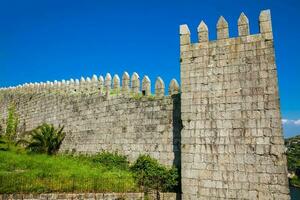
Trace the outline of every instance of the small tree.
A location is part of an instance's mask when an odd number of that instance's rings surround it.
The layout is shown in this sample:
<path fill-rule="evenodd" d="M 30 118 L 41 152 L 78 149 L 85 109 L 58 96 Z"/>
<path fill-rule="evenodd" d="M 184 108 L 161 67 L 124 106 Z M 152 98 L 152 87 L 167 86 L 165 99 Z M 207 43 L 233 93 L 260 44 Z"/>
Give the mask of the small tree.
<path fill-rule="evenodd" d="M 174 167 L 169 169 L 162 165 L 156 160 L 152 158 L 148 155 L 141 155 L 135 162 L 131 167 L 131 169 L 134 173 L 138 183 L 141 186 L 145 193 L 149 193 L 147 192 L 152 189 L 156 190 L 159 199 L 159 192 L 162 191 L 173 191 L 176 187 L 178 184 L 178 173 L 176 168 Z"/>
<path fill-rule="evenodd" d="M 8 114 L 6 122 L 6 126 L 5 135 L 9 142 L 11 143 L 15 141 L 17 132 L 18 122 L 18 117 L 16 113 L 16 108 L 14 103 L 13 103 L 9 106 L 8 110 Z"/>
<path fill-rule="evenodd" d="M 0 124 L 0 150 L 9 150 L 11 146 L 11 145 L 15 145 L 16 138 L 17 134 L 18 122 L 19 122 L 18 117 L 16 113 L 16 108 L 14 103 L 11 103 L 8 108 L 8 112 L 5 124 L 4 121 L 1 117 L 1 122 L 2 124 L 2 121 L 5 126 L 3 128 Z"/>
<path fill-rule="evenodd" d="M 29 135 L 32 137 L 28 140 L 21 140 L 17 143 L 20 143 L 25 144 L 26 148 L 27 149 L 33 152 L 42 153 L 46 153 L 50 155 L 57 153 L 62 142 L 65 137 L 65 132 L 63 132 L 64 127 L 60 127 L 56 130 L 53 124 L 48 124 L 44 123 L 44 124 L 29 132 Z"/>

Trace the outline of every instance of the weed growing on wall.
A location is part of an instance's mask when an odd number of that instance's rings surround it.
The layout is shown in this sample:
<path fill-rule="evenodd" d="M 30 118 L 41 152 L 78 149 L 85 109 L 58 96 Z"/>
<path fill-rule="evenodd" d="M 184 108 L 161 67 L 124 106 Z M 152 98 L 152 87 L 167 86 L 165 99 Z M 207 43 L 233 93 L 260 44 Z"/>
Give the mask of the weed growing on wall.
<path fill-rule="evenodd" d="M 6 122 L 6 126 L 5 135 L 7 139 L 11 142 L 15 141 L 16 137 L 18 124 L 19 122 L 18 117 L 16 113 L 16 107 L 14 103 L 10 104 L 10 105 L 8 109 L 8 114 Z"/>
<path fill-rule="evenodd" d="M 2 121 L 4 121 L 0 113 L 0 138 L 2 134 L 3 136 L 5 133 L 4 126 L 3 128 Z"/>

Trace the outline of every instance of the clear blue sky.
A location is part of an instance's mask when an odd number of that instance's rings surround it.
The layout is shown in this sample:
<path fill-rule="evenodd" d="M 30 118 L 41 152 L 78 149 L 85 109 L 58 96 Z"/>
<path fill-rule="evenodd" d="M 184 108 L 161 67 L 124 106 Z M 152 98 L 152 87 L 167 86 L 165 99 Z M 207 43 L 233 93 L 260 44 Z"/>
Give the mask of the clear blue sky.
<path fill-rule="evenodd" d="M 196 28 L 200 21 L 205 19 L 210 31 L 210 39 L 216 39 L 215 26 L 219 16 L 223 15 L 229 23 L 231 37 L 237 36 L 237 19 L 241 12 L 245 12 L 250 21 L 251 33 L 258 33 L 258 13 L 264 9 L 271 9 L 272 14 L 276 56 L 280 87 L 281 109 L 284 120 L 284 131 L 286 137 L 300 133 L 300 58 L 299 53 L 300 37 L 300 0 L 180 0 L 161 0 L 137 1 L 129 0 L 123 1 L 73 0 L 0 0 L 0 87 L 20 84 L 26 82 L 50 81 L 91 76 L 95 74 L 104 76 L 106 72 L 122 74 L 125 69 L 130 74 L 135 71 L 141 76 L 148 74 L 153 83 L 157 76 L 161 76 L 167 85 L 173 76 L 179 81 L 179 43 L 178 28 L 180 24 L 187 23 L 193 35 L 193 40 L 196 40 Z"/>

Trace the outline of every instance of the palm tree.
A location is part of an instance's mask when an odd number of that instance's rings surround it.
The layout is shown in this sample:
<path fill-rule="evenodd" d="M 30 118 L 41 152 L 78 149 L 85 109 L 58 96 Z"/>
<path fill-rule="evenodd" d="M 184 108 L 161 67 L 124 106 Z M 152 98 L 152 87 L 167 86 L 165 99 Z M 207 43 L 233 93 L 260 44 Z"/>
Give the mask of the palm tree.
<path fill-rule="evenodd" d="M 51 124 L 44 123 L 28 133 L 31 137 L 30 140 L 21 140 L 17 142 L 25 144 L 26 148 L 27 149 L 33 152 L 44 153 L 48 153 L 46 154 L 51 155 L 57 153 L 62 142 L 65 137 L 65 132 L 63 132 L 64 127 L 58 127 L 58 129 L 54 129 L 56 128 Z"/>

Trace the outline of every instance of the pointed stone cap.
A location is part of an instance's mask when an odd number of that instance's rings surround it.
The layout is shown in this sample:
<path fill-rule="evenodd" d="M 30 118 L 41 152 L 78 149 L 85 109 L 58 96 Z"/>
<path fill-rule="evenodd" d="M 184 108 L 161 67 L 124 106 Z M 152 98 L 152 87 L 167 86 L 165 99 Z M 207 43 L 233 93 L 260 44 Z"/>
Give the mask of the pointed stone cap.
<path fill-rule="evenodd" d="M 239 27 L 241 25 L 245 25 L 249 24 L 249 21 L 246 15 L 242 12 L 239 17 L 238 22 Z"/>
<path fill-rule="evenodd" d="M 262 10 L 260 13 L 259 20 L 260 22 L 267 21 L 271 21 L 271 12 L 268 8 L 267 10 Z"/>
<path fill-rule="evenodd" d="M 125 94 L 126 93 L 130 90 L 130 78 L 129 74 L 125 71 L 122 76 L 122 90 Z"/>
<path fill-rule="evenodd" d="M 151 95 L 151 82 L 148 76 L 144 76 L 143 80 L 142 81 L 142 91 L 145 96 L 147 96 Z"/>
<path fill-rule="evenodd" d="M 139 75 L 135 72 L 134 72 L 131 77 L 131 84 L 132 92 L 136 94 L 140 92 L 140 84 Z"/>
<path fill-rule="evenodd" d="M 184 25 L 180 25 L 180 35 L 190 34 L 190 31 L 187 24 L 182 24 Z"/>
<path fill-rule="evenodd" d="M 198 26 L 197 29 L 198 32 L 208 32 L 208 28 L 204 21 L 202 20 Z"/>
<path fill-rule="evenodd" d="M 165 89 L 165 85 L 163 80 L 159 77 L 158 77 L 155 83 L 155 95 L 158 96 L 164 96 Z"/>
<path fill-rule="evenodd" d="M 180 93 L 179 92 L 179 85 L 176 79 L 172 79 L 169 85 L 169 95 L 172 95 Z"/>
<path fill-rule="evenodd" d="M 128 72 L 125 71 L 122 76 L 122 79 L 129 80 L 130 80 L 130 76 L 129 76 Z"/>
<path fill-rule="evenodd" d="M 241 13 L 241 14 L 238 20 L 238 30 L 239 36 L 245 36 L 250 34 L 249 25 L 249 21 L 247 17 L 244 13 Z"/>
<path fill-rule="evenodd" d="M 100 75 L 98 79 L 100 84 L 102 83 L 103 84 L 104 83 L 104 79 L 102 75 Z"/>
<path fill-rule="evenodd" d="M 271 14 L 270 10 L 262 10 L 259 17 L 259 24 L 260 32 L 265 39 L 268 40 L 272 40 L 273 38 L 272 24 L 271 19 Z"/>
<path fill-rule="evenodd" d="M 98 79 L 96 75 L 94 74 L 92 77 L 92 82 L 94 82 L 94 83 L 98 81 Z"/>
<path fill-rule="evenodd" d="M 190 31 L 187 25 L 185 23 L 184 25 L 180 25 L 180 31 L 179 29 L 180 35 L 180 45 L 189 45 L 191 43 L 190 36 Z"/>
<path fill-rule="evenodd" d="M 208 30 L 208 28 L 204 21 L 201 21 L 197 28 L 198 34 L 198 41 L 201 42 L 205 42 L 209 41 Z"/>
<path fill-rule="evenodd" d="M 119 89 L 120 87 L 120 79 L 118 75 L 116 75 L 118 74 L 114 75 L 113 80 L 113 89 Z"/>
<path fill-rule="evenodd" d="M 107 73 L 105 77 L 105 86 L 110 88 L 111 86 L 111 81 L 112 77 L 111 77 L 110 73 Z"/>
<path fill-rule="evenodd" d="M 217 29 L 221 29 L 228 28 L 228 23 L 224 17 L 222 16 L 220 16 L 217 23 Z"/>
<path fill-rule="evenodd" d="M 105 85 L 106 91 L 105 91 L 107 98 L 110 94 L 111 84 L 111 78 L 112 80 L 110 73 L 107 73 L 105 77 Z"/>
<path fill-rule="evenodd" d="M 220 16 L 220 17 L 217 23 L 217 39 L 225 39 L 229 37 L 228 23 L 223 16 Z"/>
<path fill-rule="evenodd" d="M 86 82 L 90 83 L 91 81 L 91 80 L 88 76 L 86 79 Z"/>
<path fill-rule="evenodd" d="M 104 79 L 102 75 L 100 75 L 98 79 L 98 90 L 100 91 L 100 95 L 102 93 L 104 86 Z"/>

